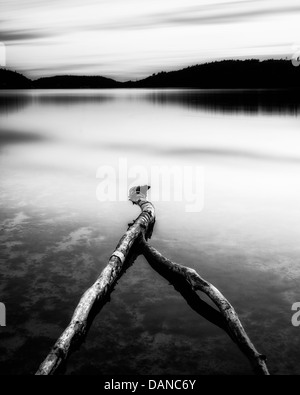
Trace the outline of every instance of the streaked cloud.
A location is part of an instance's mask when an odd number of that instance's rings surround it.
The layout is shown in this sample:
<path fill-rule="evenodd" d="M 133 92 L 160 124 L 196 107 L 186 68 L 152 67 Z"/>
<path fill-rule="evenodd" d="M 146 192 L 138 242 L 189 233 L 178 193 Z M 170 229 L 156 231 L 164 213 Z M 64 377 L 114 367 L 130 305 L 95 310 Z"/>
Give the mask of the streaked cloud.
<path fill-rule="evenodd" d="M 76 73 L 79 69 L 84 73 L 100 74 L 122 80 L 139 78 L 164 69 L 169 70 L 204 61 L 234 57 L 247 57 L 247 48 L 251 48 L 249 56 L 269 57 L 291 54 L 292 47 L 300 42 L 300 34 L 297 28 L 300 22 L 300 7 L 299 0 L 241 0 L 234 1 L 222 0 L 125 0 L 88 0 L 84 2 L 76 0 L 41 0 L 37 1 L 21 0 L 0 1 L 0 39 L 7 47 L 7 66 L 26 72 L 30 76 L 48 75 L 65 72 Z"/>
<path fill-rule="evenodd" d="M 209 7 L 193 7 L 192 9 L 184 10 L 181 12 L 177 12 L 172 15 L 166 15 L 162 23 L 175 24 L 211 24 L 238 23 L 250 20 L 256 18 L 271 17 L 274 15 L 280 15 L 296 13 L 300 13 L 300 5 L 289 5 L 273 7 L 267 6 L 264 1 L 261 1 L 263 7 L 259 7 L 255 4 L 250 7 L 236 7 L 237 2 L 232 5 L 224 7 L 220 10 L 217 6 Z M 241 1 L 239 5 L 243 5 Z"/>
<path fill-rule="evenodd" d="M 24 29 L 25 30 L 22 30 L 0 31 L 0 41 L 6 43 L 33 40 L 39 39 L 47 36 L 46 34 L 44 35 L 39 31 L 32 31 Z"/>
<path fill-rule="evenodd" d="M 84 26 L 85 29 L 97 30 L 114 29 L 142 29 L 160 27 L 176 26 L 196 24 L 217 24 L 238 23 L 257 18 L 271 17 L 275 15 L 283 15 L 287 14 L 300 13 L 300 4 L 295 4 L 295 2 L 279 2 L 273 1 L 272 3 L 268 0 L 253 1 L 241 1 L 200 5 L 180 8 L 173 11 L 168 10 L 164 12 L 151 14 L 137 18 L 132 18 L 122 19 L 112 22 L 108 22 L 92 26 Z"/>

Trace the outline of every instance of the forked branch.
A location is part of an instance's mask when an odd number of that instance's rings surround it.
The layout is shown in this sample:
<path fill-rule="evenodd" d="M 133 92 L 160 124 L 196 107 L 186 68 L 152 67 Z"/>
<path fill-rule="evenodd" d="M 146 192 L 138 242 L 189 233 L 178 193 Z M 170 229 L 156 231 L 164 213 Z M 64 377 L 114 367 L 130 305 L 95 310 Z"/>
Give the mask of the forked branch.
<path fill-rule="evenodd" d="M 153 261 L 158 265 L 171 272 L 175 273 L 185 279 L 186 282 L 190 284 L 191 289 L 195 291 L 200 291 L 206 294 L 215 304 L 224 318 L 228 329 L 228 332 L 233 340 L 249 360 L 256 374 L 263 375 L 269 375 L 268 369 L 266 363 L 266 357 L 258 352 L 245 331 L 233 307 L 218 289 L 200 276 L 194 269 L 175 263 L 165 257 L 142 238 L 140 243 L 141 251 L 149 262 Z"/>

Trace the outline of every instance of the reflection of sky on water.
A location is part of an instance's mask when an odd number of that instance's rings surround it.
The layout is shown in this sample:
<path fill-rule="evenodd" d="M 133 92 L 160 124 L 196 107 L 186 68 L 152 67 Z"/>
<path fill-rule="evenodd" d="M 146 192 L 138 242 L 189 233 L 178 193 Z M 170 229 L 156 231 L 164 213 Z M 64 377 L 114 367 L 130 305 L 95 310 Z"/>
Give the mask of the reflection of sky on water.
<path fill-rule="evenodd" d="M 33 372 L 67 323 L 80 296 L 105 265 L 110 254 L 129 222 L 138 215 L 138 209 L 125 202 L 101 203 L 96 200 L 96 171 L 99 166 L 110 164 L 117 168 L 119 156 L 127 158 L 129 167 L 139 163 L 151 171 L 151 165 L 201 165 L 205 172 L 205 209 L 200 213 L 185 213 L 185 203 L 156 202 L 157 218 L 152 244 L 168 257 L 192 267 L 222 290 L 236 308 L 257 348 L 268 355 L 272 373 L 298 373 L 299 344 L 297 328 L 291 326 L 291 305 L 300 299 L 298 288 L 299 277 L 300 195 L 299 175 L 300 163 L 299 119 L 287 104 L 285 112 L 265 103 L 250 113 L 241 105 L 222 111 L 222 100 L 215 99 L 215 106 L 201 105 L 201 97 L 195 93 L 164 92 L 162 100 L 152 100 L 162 95 L 160 91 L 44 92 L 0 93 L 0 164 L 1 168 L 0 213 L 1 267 L 0 300 L 7 304 L 8 326 L 0 331 L 1 371 L 24 373 Z M 225 333 L 195 313 L 174 289 L 140 257 L 119 282 L 110 302 L 97 317 L 86 342 L 69 364 L 68 373 L 250 373 L 249 365 Z"/>

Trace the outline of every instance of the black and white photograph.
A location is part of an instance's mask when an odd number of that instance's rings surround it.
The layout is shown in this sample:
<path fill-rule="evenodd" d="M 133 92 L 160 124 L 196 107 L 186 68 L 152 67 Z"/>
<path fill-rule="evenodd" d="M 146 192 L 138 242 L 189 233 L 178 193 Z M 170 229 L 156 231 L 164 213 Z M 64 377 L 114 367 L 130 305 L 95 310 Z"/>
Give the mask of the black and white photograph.
<path fill-rule="evenodd" d="M 300 337 L 300 0 L 0 0 L 0 376 L 98 376 L 99 390 L 125 390 L 129 392 L 152 390 L 200 391 L 202 376 L 300 375 Z"/>

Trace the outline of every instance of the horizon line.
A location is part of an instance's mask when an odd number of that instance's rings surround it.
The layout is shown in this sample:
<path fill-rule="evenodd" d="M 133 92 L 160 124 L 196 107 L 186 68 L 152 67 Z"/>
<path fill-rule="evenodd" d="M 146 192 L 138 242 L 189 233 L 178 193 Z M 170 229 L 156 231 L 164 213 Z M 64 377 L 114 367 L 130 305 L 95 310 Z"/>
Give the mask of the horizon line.
<path fill-rule="evenodd" d="M 166 71 L 162 70 L 158 72 L 155 72 L 141 79 L 133 79 L 121 81 L 115 79 L 104 75 L 96 74 L 55 74 L 47 75 L 40 77 L 36 78 L 32 78 L 26 75 L 26 72 L 21 72 L 11 68 L 5 66 L 1 66 L 0 69 L 15 72 L 24 76 L 32 82 L 37 81 L 44 78 L 63 77 L 100 77 L 104 78 L 120 83 L 136 82 L 141 81 L 155 75 L 162 73 L 168 73 L 181 71 L 189 68 L 194 67 L 210 64 L 226 62 L 231 62 L 235 61 L 238 62 L 257 61 L 261 62 L 270 61 L 292 61 L 286 55 L 285 57 L 271 58 L 260 58 L 256 57 L 248 58 L 236 58 L 218 59 L 201 63 L 192 64 L 179 69 L 174 69 Z"/>

